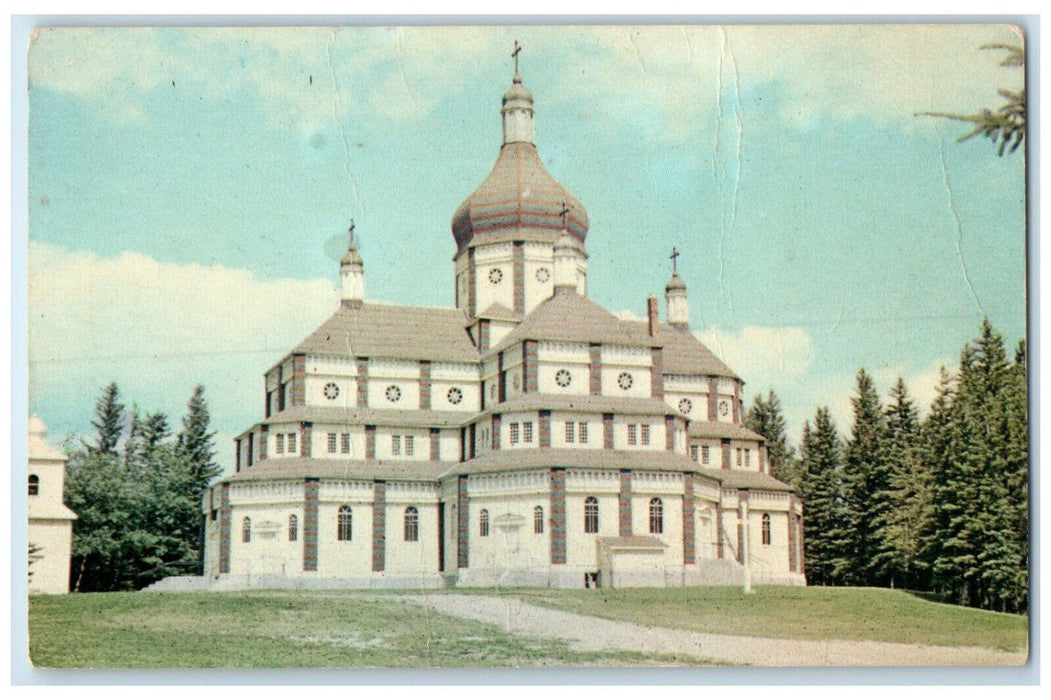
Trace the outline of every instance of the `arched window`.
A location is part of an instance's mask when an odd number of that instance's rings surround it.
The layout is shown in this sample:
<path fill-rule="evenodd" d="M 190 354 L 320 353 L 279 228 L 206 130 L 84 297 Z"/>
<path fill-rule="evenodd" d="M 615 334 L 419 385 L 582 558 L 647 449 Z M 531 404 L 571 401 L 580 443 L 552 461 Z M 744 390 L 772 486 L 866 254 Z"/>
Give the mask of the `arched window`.
<path fill-rule="evenodd" d="M 28 495 L 34 496 L 39 494 L 39 478 L 36 474 L 31 474 L 28 478 Z"/>
<path fill-rule="evenodd" d="M 590 496 L 585 499 L 584 506 L 584 529 L 585 533 L 598 533 L 599 529 L 599 519 L 598 502 L 596 498 Z"/>
<path fill-rule="evenodd" d="M 242 523 L 242 542 L 247 543 L 251 542 L 251 521 L 249 517 L 244 517 Z"/>
<path fill-rule="evenodd" d="M 766 513 L 762 515 L 761 524 L 761 536 L 763 545 L 771 545 L 771 519 L 770 514 Z"/>
<path fill-rule="evenodd" d="M 534 534 L 543 534 L 544 530 L 544 512 L 542 506 L 536 506 L 534 510 Z"/>
<path fill-rule="evenodd" d="M 487 509 L 483 509 L 480 512 L 479 531 L 480 537 L 485 537 L 489 536 L 489 514 Z"/>
<path fill-rule="evenodd" d="M 290 542 L 294 542 L 298 540 L 298 519 L 296 515 L 293 514 L 289 516 L 288 533 L 288 539 Z"/>
<path fill-rule="evenodd" d="M 419 517 L 417 507 L 410 506 L 406 508 L 404 516 L 404 540 L 407 542 L 417 542 L 419 539 Z"/>
<path fill-rule="evenodd" d="M 338 528 L 337 537 L 338 541 L 352 541 L 352 511 L 349 505 L 341 505 L 338 511 Z"/>
<path fill-rule="evenodd" d="M 660 498 L 653 498 L 649 504 L 649 530 L 651 534 L 659 534 L 663 533 L 663 505 Z"/>

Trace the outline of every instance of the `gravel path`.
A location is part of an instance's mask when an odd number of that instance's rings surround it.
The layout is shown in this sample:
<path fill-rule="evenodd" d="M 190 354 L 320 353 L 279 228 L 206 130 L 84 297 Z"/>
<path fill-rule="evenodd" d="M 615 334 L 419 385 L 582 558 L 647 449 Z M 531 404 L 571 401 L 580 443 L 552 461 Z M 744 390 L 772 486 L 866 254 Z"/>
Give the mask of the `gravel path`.
<path fill-rule="evenodd" d="M 639 625 L 631 622 L 609 620 L 530 605 L 516 599 L 477 595 L 444 594 L 403 596 L 405 600 L 437 612 L 498 625 L 510 632 L 539 637 L 564 639 L 577 650 L 624 650 L 660 654 L 687 654 L 695 657 L 737 664 L 764 666 L 934 666 L 957 665 L 1020 665 L 1026 662 L 1027 652 L 1007 652 L 978 647 L 944 647 L 868 641 L 832 641 L 789 640 L 714 634 Z"/>

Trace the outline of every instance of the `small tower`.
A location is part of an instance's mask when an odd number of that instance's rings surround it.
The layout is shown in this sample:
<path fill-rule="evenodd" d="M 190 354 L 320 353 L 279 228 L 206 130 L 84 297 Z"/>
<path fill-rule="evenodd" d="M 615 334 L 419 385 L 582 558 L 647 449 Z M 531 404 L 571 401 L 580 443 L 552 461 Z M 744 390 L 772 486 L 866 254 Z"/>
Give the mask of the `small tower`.
<path fill-rule="evenodd" d="M 679 252 L 673 247 L 671 258 L 673 265 L 673 274 L 666 287 L 666 298 L 667 320 L 670 326 L 683 330 L 688 330 L 689 314 L 686 285 L 677 273 L 677 259 Z"/>
<path fill-rule="evenodd" d="M 563 202 L 561 214 L 563 225 L 563 231 L 553 246 L 554 288 L 554 295 L 572 292 L 582 295 L 586 295 L 586 267 L 587 253 L 582 243 L 575 237 L 569 233 L 566 223 L 566 218 L 569 212 L 568 206 Z"/>
<path fill-rule="evenodd" d="M 361 307 L 363 301 L 364 287 L 363 262 L 357 250 L 357 241 L 355 235 L 355 226 L 352 219 L 348 230 L 349 237 L 348 249 L 340 261 L 340 273 L 341 303 L 343 307 L 356 309 Z"/>
<path fill-rule="evenodd" d="M 504 94 L 501 111 L 503 124 L 503 145 L 522 142 L 533 144 L 534 140 L 533 115 L 534 111 L 532 94 L 522 84 L 522 78 L 518 69 L 518 58 L 521 48 L 516 39 L 512 55 L 515 62 L 515 71 L 512 87 Z"/>

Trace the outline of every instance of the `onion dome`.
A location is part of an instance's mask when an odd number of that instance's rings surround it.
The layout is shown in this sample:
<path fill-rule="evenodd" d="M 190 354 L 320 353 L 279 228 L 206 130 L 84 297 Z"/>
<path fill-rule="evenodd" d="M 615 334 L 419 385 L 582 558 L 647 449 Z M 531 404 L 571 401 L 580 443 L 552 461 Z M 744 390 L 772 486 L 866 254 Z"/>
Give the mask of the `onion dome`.
<path fill-rule="evenodd" d="M 666 286 L 666 293 L 676 290 L 686 290 L 686 286 L 683 280 L 679 276 L 676 271 L 673 274 Z"/>
<path fill-rule="evenodd" d="M 532 95 L 521 83 L 521 77 L 516 74 L 512 86 L 504 95 L 501 110 L 503 121 L 503 143 L 498 159 L 488 177 L 456 210 L 451 223 L 452 231 L 459 250 L 483 242 L 494 242 L 502 240 L 533 240 L 554 242 L 565 229 L 583 245 L 588 229 L 588 218 L 584 207 L 544 167 L 534 146 L 532 125 L 533 107 Z"/>

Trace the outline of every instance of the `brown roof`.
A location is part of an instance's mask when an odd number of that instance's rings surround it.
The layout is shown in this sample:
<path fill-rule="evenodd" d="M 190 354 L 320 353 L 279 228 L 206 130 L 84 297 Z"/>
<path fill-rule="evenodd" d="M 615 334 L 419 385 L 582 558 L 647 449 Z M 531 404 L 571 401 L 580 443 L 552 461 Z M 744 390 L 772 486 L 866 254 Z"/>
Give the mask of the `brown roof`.
<path fill-rule="evenodd" d="M 275 414 L 262 422 L 270 424 L 288 421 L 293 422 L 307 421 L 351 425 L 371 425 L 421 427 L 457 427 L 468 421 L 477 414 L 473 412 L 406 409 L 347 408 L 324 406 L 297 406 Z"/>
<path fill-rule="evenodd" d="M 548 409 L 569 411 L 596 412 L 632 415 L 681 415 L 678 411 L 658 399 L 642 397 L 620 397 L 581 395 L 525 394 L 488 408 L 486 413 L 504 413 L 519 410 L 533 410 Z"/>
<path fill-rule="evenodd" d="M 767 474 L 760 472 L 729 469 L 715 469 L 702 467 L 695 470 L 700 474 L 720 480 L 724 488 L 755 489 L 778 491 L 794 491 L 791 486 Z"/>
<path fill-rule="evenodd" d="M 586 297 L 572 292 L 555 295 L 542 302 L 513 330 L 491 349 L 490 353 L 500 351 L 526 339 L 577 342 L 605 343 L 649 347 L 662 345 L 660 339 L 649 336 L 644 324 L 621 320 Z"/>
<path fill-rule="evenodd" d="M 734 372 L 688 330 L 679 329 L 666 324 L 660 324 L 658 338 L 663 344 L 663 373 L 668 374 L 699 374 L 739 378 Z M 646 328 L 642 322 L 641 327 Z"/>
<path fill-rule="evenodd" d="M 222 481 L 234 482 L 273 479 L 338 478 L 351 479 L 417 481 L 435 481 L 440 473 L 448 470 L 450 464 L 446 462 L 428 461 L 365 460 L 343 459 L 320 459 L 299 457 L 295 458 L 262 460 L 228 477 Z"/>
<path fill-rule="evenodd" d="M 323 355 L 415 359 L 458 362 L 478 361 L 478 353 L 464 327 L 466 319 L 464 313 L 456 309 L 405 306 L 365 303 L 359 308 L 342 307 L 291 352 Z"/>
<path fill-rule="evenodd" d="M 482 318 L 498 320 L 519 321 L 522 319 L 522 314 L 514 311 L 498 303 L 494 302 L 481 312 L 477 314 L 476 318 Z"/>
<path fill-rule="evenodd" d="M 711 438 L 728 438 L 733 439 L 766 441 L 762 435 L 738 424 L 698 420 L 689 422 L 688 431 L 688 437 Z"/>
<path fill-rule="evenodd" d="M 535 448 L 531 449 L 506 449 L 487 452 L 465 462 L 448 465 L 447 474 L 464 474 L 522 470 L 551 467 L 675 471 L 698 471 L 698 465 L 684 455 L 666 450 L 632 450 Z"/>

